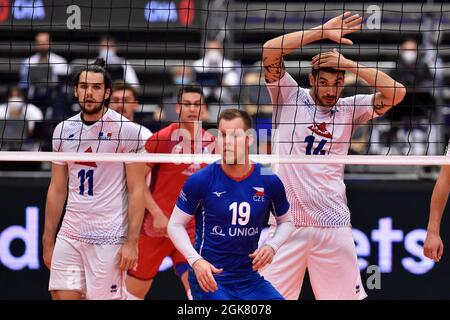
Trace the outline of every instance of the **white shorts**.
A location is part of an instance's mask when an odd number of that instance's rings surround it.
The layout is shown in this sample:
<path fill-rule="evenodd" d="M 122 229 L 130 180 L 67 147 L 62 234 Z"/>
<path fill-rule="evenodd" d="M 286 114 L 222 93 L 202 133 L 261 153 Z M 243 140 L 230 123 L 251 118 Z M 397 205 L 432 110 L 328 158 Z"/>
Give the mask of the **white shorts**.
<path fill-rule="evenodd" d="M 302 227 L 295 230 L 290 237 L 279 249 L 274 257 L 273 262 L 260 272 L 287 300 L 298 300 L 306 269 L 308 269 L 311 284 L 316 300 L 358 300 L 367 297 L 361 281 L 361 276 L 357 261 L 357 256 L 351 228 L 330 228 Z"/>
<path fill-rule="evenodd" d="M 49 291 L 59 290 L 80 292 L 86 299 L 93 300 L 120 299 L 126 299 L 128 295 L 125 286 L 125 273 L 119 269 L 116 259 L 122 245 L 98 245 L 88 244 L 65 237 L 58 236 L 56 242 L 52 258 L 49 286 Z"/>

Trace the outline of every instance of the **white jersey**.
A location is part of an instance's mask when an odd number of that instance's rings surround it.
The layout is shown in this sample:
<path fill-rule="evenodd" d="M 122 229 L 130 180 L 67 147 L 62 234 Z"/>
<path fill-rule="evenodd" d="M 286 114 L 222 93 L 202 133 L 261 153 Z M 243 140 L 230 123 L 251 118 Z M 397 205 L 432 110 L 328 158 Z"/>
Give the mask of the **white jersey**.
<path fill-rule="evenodd" d="M 284 155 L 347 155 L 349 148 L 352 134 L 357 124 L 365 123 L 376 116 L 373 107 L 373 101 L 374 95 L 360 95 L 339 99 L 335 106 L 331 110 L 316 106 L 314 101 L 310 94 L 309 89 L 300 88 L 294 79 L 286 72 L 285 76 L 277 82 L 267 84 L 274 107 L 273 111 L 274 133 L 273 140 L 274 144 L 273 149 L 275 154 Z M 309 226 L 318 227 L 339 227 L 350 226 L 350 213 L 347 205 L 346 190 L 343 178 L 344 172 L 344 165 L 336 164 L 279 164 L 274 167 L 274 171 L 279 175 L 285 186 L 295 227 Z"/>
<path fill-rule="evenodd" d="M 66 210 L 59 234 L 69 238 L 92 244 L 120 244 L 126 236 L 128 225 L 127 217 L 128 201 L 125 167 L 124 162 L 66 162 L 54 161 L 54 163 L 68 166 L 69 186 Z M 53 152 L 126 153 L 143 152 L 143 143 L 140 137 L 140 127 L 123 117 L 115 111 L 108 109 L 101 119 L 92 125 L 87 125 L 82 122 L 80 113 L 58 124 L 53 135 Z"/>

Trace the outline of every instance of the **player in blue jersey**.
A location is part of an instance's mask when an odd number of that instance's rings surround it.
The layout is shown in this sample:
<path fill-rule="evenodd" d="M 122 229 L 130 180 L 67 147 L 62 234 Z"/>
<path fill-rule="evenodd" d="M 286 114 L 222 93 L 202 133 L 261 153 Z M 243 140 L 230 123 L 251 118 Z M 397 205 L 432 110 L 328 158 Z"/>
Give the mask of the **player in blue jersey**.
<path fill-rule="evenodd" d="M 222 160 L 211 164 L 193 175 L 187 180 L 182 190 L 168 225 L 168 233 L 175 246 L 185 256 L 191 267 L 189 278 L 193 299 L 224 300 L 230 299 L 255 300 L 284 299 L 273 286 L 259 274 L 258 270 L 270 263 L 277 250 L 294 229 L 288 212 L 289 207 L 284 187 L 280 179 L 268 169 L 249 160 L 249 146 L 253 141 L 253 137 L 250 133 L 251 119 L 246 112 L 235 109 L 228 109 L 221 113 L 218 120 L 219 131 L 218 148 L 222 156 Z M 258 245 L 261 229 L 265 225 L 269 209 L 275 216 L 279 224 L 274 236 L 259 249 Z M 191 243 L 185 227 L 194 216 L 196 224 L 196 234 L 195 249 Z"/>

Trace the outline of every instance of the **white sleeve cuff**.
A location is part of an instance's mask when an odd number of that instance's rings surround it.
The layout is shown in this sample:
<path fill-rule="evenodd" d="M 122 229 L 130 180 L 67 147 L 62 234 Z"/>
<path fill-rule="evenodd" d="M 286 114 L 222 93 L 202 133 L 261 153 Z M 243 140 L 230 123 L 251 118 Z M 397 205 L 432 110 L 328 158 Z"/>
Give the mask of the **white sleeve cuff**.
<path fill-rule="evenodd" d="M 167 230 L 169 236 L 177 250 L 181 252 L 188 262 L 191 267 L 197 260 L 202 259 L 200 255 L 195 249 L 192 244 L 190 238 L 186 229 L 186 226 L 193 217 L 193 215 L 188 214 L 183 211 L 179 207 L 175 206 L 170 219 Z"/>
<path fill-rule="evenodd" d="M 291 219 L 291 214 L 287 213 L 279 217 L 276 217 L 277 225 L 274 236 L 266 242 L 266 244 L 273 248 L 275 252 L 277 252 L 280 246 L 288 239 L 291 234 L 295 229 Z"/>

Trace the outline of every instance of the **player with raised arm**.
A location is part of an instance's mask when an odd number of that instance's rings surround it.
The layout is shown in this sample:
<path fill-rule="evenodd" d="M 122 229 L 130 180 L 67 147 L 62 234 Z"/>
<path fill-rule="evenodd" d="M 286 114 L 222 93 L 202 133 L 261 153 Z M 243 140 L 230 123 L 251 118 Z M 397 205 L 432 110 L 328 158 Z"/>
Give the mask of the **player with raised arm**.
<path fill-rule="evenodd" d="M 317 27 L 280 36 L 266 42 L 263 47 L 263 60 L 266 83 L 273 103 L 273 122 L 277 137 L 273 150 L 278 155 L 347 155 L 352 134 L 357 126 L 383 114 L 402 100 L 405 94 L 405 87 L 377 69 L 367 67 L 345 57 L 336 50 L 319 53 L 312 58 L 313 69 L 309 77 L 310 88 L 301 88 L 290 74 L 286 72 L 283 57 L 297 49 L 314 42 L 326 39 L 342 44 L 351 45 L 352 41 L 344 36 L 362 29 L 362 17 L 347 12 Z M 361 280 L 353 238 L 343 176 L 344 164 L 280 164 L 275 168 L 284 184 L 290 205 L 290 211 L 296 229 L 289 239 L 280 249 L 273 262 L 262 273 L 286 299 L 298 299 L 306 269 L 309 273 L 314 294 L 317 299 L 362 299 L 366 296 Z M 352 72 L 374 88 L 374 94 L 340 98 L 346 71 Z"/>
<path fill-rule="evenodd" d="M 187 277 L 188 263 L 181 253 L 177 251 L 167 234 L 167 225 L 181 189 L 185 181 L 193 174 L 206 165 L 202 164 L 154 163 L 148 165 L 151 170 L 151 180 L 150 189 L 145 190 L 145 204 L 147 211 L 145 215 L 143 226 L 139 240 L 139 254 L 138 267 L 134 270 L 129 270 L 126 282 L 128 290 L 135 299 L 144 299 L 148 292 L 163 260 L 166 256 L 170 256 L 174 265 L 174 270 L 181 279 L 185 288 L 188 298 L 190 298 L 190 291 Z M 194 85 L 188 85 L 180 88 L 176 108 L 180 120 L 153 134 L 146 144 L 147 153 L 212 153 L 214 149 L 214 136 L 203 129 L 200 121 L 204 116 L 207 108 L 201 87 Z M 194 230 L 193 222 L 188 228 L 193 242 Z"/>
<path fill-rule="evenodd" d="M 128 296 L 125 285 L 126 270 L 136 267 L 138 256 L 138 238 L 144 212 L 144 165 L 139 163 L 106 162 L 54 161 L 52 165 L 52 174 L 47 196 L 43 242 L 43 259 L 50 272 L 49 290 L 54 299 L 126 299 Z M 104 68 L 104 61 L 98 58 L 94 65 L 89 65 L 78 72 L 74 78 L 74 94 L 82 111 L 71 118 L 59 123 L 53 134 L 53 152 L 105 153 L 138 153 L 143 151 L 139 128 L 116 112 L 108 108 L 111 86 L 111 80 Z M 66 199 L 67 203 L 62 225 L 56 238 L 57 231 Z"/>
<path fill-rule="evenodd" d="M 251 119 L 245 111 L 230 109 L 222 112 L 218 118 L 219 134 L 218 145 L 223 160 L 209 165 L 190 177 L 183 187 L 169 222 L 168 233 L 177 249 L 184 255 L 192 268 L 189 275 L 189 280 L 194 300 L 226 300 L 231 299 L 260 300 L 283 299 L 270 283 L 260 276 L 257 271 L 270 263 L 278 249 L 294 229 L 288 213 L 289 206 L 283 185 L 278 177 L 259 164 L 250 162 L 248 152 L 254 137 L 248 131 L 251 127 Z M 258 241 L 269 209 L 276 217 L 278 228 L 273 238 L 258 249 Z M 196 234 L 195 249 L 192 245 L 186 227 L 194 217 L 196 224 Z"/>

